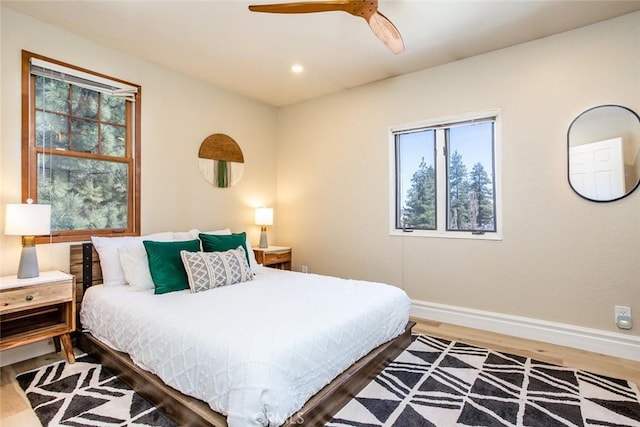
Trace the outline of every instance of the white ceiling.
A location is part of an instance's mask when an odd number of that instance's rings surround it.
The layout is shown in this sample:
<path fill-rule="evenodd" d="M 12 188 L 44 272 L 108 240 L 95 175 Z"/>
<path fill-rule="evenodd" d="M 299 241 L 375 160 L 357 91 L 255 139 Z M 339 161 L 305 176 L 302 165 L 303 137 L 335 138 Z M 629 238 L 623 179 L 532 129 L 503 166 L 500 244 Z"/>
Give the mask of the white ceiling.
<path fill-rule="evenodd" d="M 403 37 L 406 50 L 395 56 L 376 38 L 364 20 L 342 12 L 334 12 L 294 15 L 280 15 L 249 12 L 247 6 L 251 4 L 284 2 L 279 0 L 129 1 L 14 1 L 2 0 L 2 5 L 108 46 L 259 101 L 276 106 L 284 106 L 357 86 L 514 45 L 640 10 L 640 0 L 581 1 L 505 0 L 480 1 L 380 0 L 378 9 L 396 25 Z M 294 63 L 301 63 L 306 70 L 298 76 L 289 71 Z"/>

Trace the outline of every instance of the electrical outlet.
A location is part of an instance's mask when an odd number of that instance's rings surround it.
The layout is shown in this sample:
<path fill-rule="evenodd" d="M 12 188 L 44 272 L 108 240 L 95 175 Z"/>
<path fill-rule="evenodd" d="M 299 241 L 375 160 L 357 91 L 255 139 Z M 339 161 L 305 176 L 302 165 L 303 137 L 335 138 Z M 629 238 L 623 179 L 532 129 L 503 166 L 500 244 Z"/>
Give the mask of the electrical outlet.
<path fill-rule="evenodd" d="M 616 325 L 621 329 L 631 329 L 632 325 L 631 307 L 623 306 L 619 306 L 615 305 L 614 308 L 614 313 L 615 317 L 614 317 Z"/>
<path fill-rule="evenodd" d="M 304 273 L 308 273 L 308 266 L 306 265 L 302 265 L 301 268 L 301 272 Z"/>
<path fill-rule="evenodd" d="M 615 305 L 617 306 L 614 306 L 615 319 L 616 319 L 620 316 L 630 316 L 631 314 L 631 308 L 626 306 L 621 306 Z"/>

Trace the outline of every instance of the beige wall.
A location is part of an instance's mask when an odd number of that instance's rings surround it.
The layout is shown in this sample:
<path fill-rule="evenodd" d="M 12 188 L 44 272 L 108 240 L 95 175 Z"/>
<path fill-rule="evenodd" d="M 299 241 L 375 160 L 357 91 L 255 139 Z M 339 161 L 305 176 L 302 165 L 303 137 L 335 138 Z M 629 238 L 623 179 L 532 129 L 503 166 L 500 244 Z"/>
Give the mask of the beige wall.
<path fill-rule="evenodd" d="M 613 331 L 613 304 L 625 304 L 640 312 L 640 191 L 619 202 L 596 205 L 573 194 L 566 179 L 566 133 L 569 123 L 582 111 L 598 104 L 622 104 L 640 113 L 640 17 L 638 13 L 550 38 L 385 81 L 279 110 L 248 100 L 105 47 L 0 7 L 2 47 L 1 55 L 0 214 L 4 214 L 4 204 L 20 200 L 20 49 L 25 49 L 143 85 L 142 150 L 142 233 L 173 229 L 230 227 L 251 232 L 254 241 L 259 237 L 250 205 L 261 204 L 276 206 L 276 227 L 270 231 L 270 243 L 294 246 L 294 267 L 308 264 L 311 271 L 392 283 L 403 288 L 416 299 Z M 494 108 L 501 108 L 503 121 L 503 242 L 390 237 L 388 233 L 388 127 L 397 124 Z M 246 161 L 245 175 L 238 186 L 227 190 L 211 188 L 197 169 L 197 147 L 207 135 L 217 132 L 230 133 L 243 148 Z M 41 269 L 68 269 L 67 244 L 38 245 Z M 20 251 L 19 239 L 0 235 L 0 275 L 15 273 Z M 629 334 L 638 335 L 637 325 Z"/>
<path fill-rule="evenodd" d="M 168 230 L 208 229 L 229 226 L 235 231 L 248 231 L 255 242 L 259 239 L 259 228 L 253 225 L 253 205 L 274 205 L 276 193 L 276 109 L 210 86 L 168 70 L 110 49 L 7 9 L 1 8 L 2 73 L 0 165 L 1 171 L 0 198 L 0 229 L 4 229 L 4 204 L 20 202 L 20 71 L 21 49 L 27 50 L 139 84 L 142 88 L 142 172 L 141 229 L 144 234 Z M 243 149 L 246 165 L 243 178 L 237 186 L 230 189 L 215 189 L 203 179 L 198 169 L 197 154 L 201 142 L 211 133 L 226 133 L 233 137 Z M 0 275 L 16 274 L 21 243 L 18 237 L 5 236 L 0 231 Z M 68 244 L 38 245 L 40 269 L 68 269 Z"/>
<path fill-rule="evenodd" d="M 613 321 L 613 304 L 628 305 L 640 315 L 640 191 L 614 203 L 598 204 L 579 198 L 567 183 L 566 133 L 571 121 L 582 111 L 600 104 L 622 104 L 640 113 L 640 13 L 636 13 L 545 39 L 347 91 L 280 110 L 278 130 L 278 180 L 279 244 L 293 245 L 295 269 L 306 263 L 312 272 L 389 282 L 405 289 L 414 299 L 617 332 Z M 502 110 L 503 241 L 453 240 L 389 236 L 388 151 L 388 126 L 416 121 L 495 108 Z M 638 325 L 627 334 L 640 335 Z"/>

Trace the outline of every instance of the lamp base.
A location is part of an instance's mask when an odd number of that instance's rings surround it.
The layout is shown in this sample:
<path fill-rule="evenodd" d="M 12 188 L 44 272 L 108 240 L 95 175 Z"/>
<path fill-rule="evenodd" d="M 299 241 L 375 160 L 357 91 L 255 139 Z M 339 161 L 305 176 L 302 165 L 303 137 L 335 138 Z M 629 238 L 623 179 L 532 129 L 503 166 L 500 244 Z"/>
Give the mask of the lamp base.
<path fill-rule="evenodd" d="M 262 227 L 260 238 L 259 248 L 263 248 L 263 249 L 268 247 L 268 241 L 267 236 L 266 227 Z"/>
<path fill-rule="evenodd" d="M 22 249 L 17 278 L 22 279 L 38 277 L 39 273 L 36 248 L 35 246 L 23 246 Z"/>

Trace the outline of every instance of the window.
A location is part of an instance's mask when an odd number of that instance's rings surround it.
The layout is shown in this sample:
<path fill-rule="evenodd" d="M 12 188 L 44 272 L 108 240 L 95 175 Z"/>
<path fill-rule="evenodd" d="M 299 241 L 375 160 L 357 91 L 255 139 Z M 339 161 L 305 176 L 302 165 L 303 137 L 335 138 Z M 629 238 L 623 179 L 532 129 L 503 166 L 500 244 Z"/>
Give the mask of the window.
<path fill-rule="evenodd" d="M 140 196 L 139 192 L 140 156 L 140 87 L 32 53 L 23 51 L 22 63 L 23 155 L 22 164 L 23 200 L 30 198 L 39 203 L 52 204 L 52 241 L 70 241 L 87 240 L 92 235 L 138 235 L 140 227 Z"/>
<path fill-rule="evenodd" d="M 391 162 L 391 234 L 410 232 L 421 236 L 501 239 L 500 184 L 498 146 L 499 122 L 498 111 L 485 112 L 391 128 L 390 158 Z"/>

